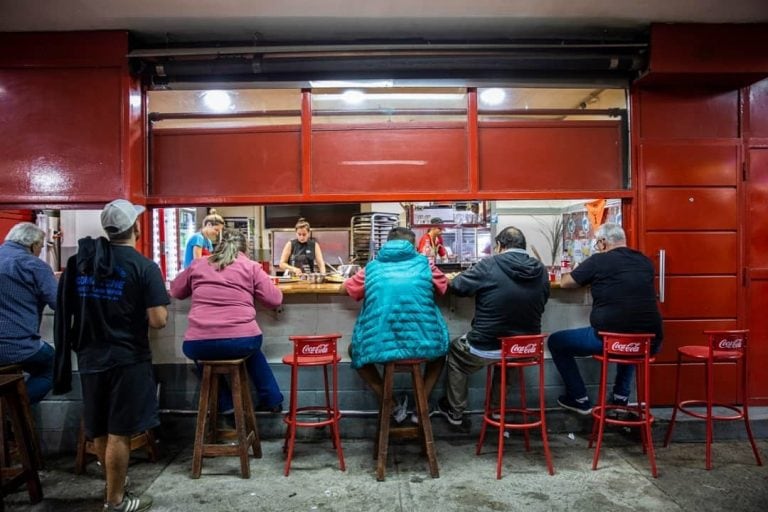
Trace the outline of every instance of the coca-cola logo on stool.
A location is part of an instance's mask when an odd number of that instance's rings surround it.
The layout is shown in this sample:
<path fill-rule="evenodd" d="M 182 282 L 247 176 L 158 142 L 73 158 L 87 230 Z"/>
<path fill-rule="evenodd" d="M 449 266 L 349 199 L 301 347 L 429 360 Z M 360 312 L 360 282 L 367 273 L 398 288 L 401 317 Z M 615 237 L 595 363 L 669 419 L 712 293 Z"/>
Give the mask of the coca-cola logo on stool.
<path fill-rule="evenodd" d="M 536 343 L 529 343 L 531 344 L 524 345 L 514 344 L 509 347 L 508 352 L 511 355 L 521 355 L 532 354 L 536 353 Z"/>
<path fill-rule="evenodd" d="M 738 349 L 742 348 L 743 344 L 743 339 L 740 338 L 736 339 L 731 339 L 725 338 L 727 339 L 722 339 L 718 341 L 717 346 L 718 349 L 723 349 L 727 350 L 732 349 Z"/>
<path fill-rule="evenodd" d="M 321 344 L 304 345 L 301 349 L 302 355 L 317 355 L 328 354 L 330 350 L 330 346 L 328 343 Z"/>
<path fill-rule="evenodd" d="M 640 342 L 635 342 L 623 343 L 616 340 L 611 346 L 611 350 L 617 352 L 636 353 L 640 353 Z"/>

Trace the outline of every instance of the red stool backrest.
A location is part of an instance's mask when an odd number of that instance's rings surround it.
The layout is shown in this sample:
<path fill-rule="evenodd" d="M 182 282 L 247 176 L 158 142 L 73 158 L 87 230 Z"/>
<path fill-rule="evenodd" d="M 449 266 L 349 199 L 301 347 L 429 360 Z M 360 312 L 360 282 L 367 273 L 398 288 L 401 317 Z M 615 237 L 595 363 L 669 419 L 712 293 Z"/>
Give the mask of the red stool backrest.
<path fill-rule="evenodd" d="M 501 344 L 501 358 L 502 362 L 508 359 L 527 359 L 543 357 L 543 341 L 546 335 L 544 334 L 537 334 L 535 335 L 523 335 L 503 337 L 500 338 Z"/>
<path fill-rule="evenodd" d="M 603 355 L 608 356 L 648 358 L 650 355 L 651 340 L 654 338 L 655 334 L 639 333 L 638 334 L 605 332 L 601 331 L 599 334 L 603 339 Z"/>
<path fill-rule="evenodd" d="M 288 337 L 293 342 L 294 348 L 294 360 L 320 358 L 330 358 L 335 359 L 337 352 L 337 340 L 341 338 L 342 334 L 331 334 L 327 335 L 309 335 L 305 336 L 301 335 L 293 336 Z"/>
<path fill-rule="evenodd" d="M 743 355 L 746 352 L 749 330 L 714 330 L 710 331 L 704 331 L 704 335 L 708 336 L 709 353 L 709 357 L 712 358 L 715 351 L 737 352 Z"/>

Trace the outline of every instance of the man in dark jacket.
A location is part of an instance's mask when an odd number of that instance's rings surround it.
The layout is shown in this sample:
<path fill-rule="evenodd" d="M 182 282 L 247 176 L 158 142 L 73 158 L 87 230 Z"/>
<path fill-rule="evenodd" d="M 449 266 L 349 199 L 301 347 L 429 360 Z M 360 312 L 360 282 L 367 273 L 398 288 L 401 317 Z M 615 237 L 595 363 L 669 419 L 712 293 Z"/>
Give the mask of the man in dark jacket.
<path fill-rule="evenodd" d="M 495 255 L 484 259 L 474 266 L 456 277 L 449 286 L 449 290 L 458 296 L 475 296 L 475 312 L 470 331 L 464 335 L 452 341 L 447 357 L 446 396 L 439 401 L 437 411 L 453 426 L 468 431 L 470 424 L 462 415 L 467 406 L 468 378 L 470 374 L 498 361 L 500 357 L 500 337 L 513 335 L 538 334 L 541 329 L 541 318 L 550 293 L 548 274 L 542 263 L 526 254 L 526 240 L 524 235 L 517 227 L 507 227 L 496 238 Z"/>

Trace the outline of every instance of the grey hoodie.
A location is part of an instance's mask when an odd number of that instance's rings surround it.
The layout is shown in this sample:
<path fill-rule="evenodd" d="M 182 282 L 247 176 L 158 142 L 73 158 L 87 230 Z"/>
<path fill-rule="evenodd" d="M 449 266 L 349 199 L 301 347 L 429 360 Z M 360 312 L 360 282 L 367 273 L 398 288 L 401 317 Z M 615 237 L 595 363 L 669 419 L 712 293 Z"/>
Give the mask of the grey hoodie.
<path fill-rule="evenodd" d="M 486 258 L 455 278 L 450 285 L 449 290 L 458 296 L 475 296 L 475 313 L 471 329 L 466 337 L 471 345 L 481 350 L 496 350 L 500 348 L 499 337 L 504 336 L 526 334 L 538 334 L 541 330 L 541 319 L 550 291 L 547 271 L 540 261 L 529 256 L 524 250 L 514 249 Z"/>

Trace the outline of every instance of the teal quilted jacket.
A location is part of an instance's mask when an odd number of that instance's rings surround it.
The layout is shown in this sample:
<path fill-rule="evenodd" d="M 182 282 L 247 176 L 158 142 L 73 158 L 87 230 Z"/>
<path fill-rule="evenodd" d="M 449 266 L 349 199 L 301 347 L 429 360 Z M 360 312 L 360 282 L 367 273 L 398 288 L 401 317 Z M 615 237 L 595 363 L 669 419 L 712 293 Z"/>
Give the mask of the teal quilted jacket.
<path fill-rule="evenodd" d="M 357 368 L 370 363 L 382 363 L 394 360 L 413 358 L 433 359 L 445 355 L 448 347 L 449 337 L 447 326 L 435 301 L 431 270 L 427 258 L 417 253 L 413 245 L 405 240 L 393 240 L 384 244 L 374 261 L 370 262 L 365 269 L 365 299 L 353 331 L 352 344 L 352 367 Z"/>

